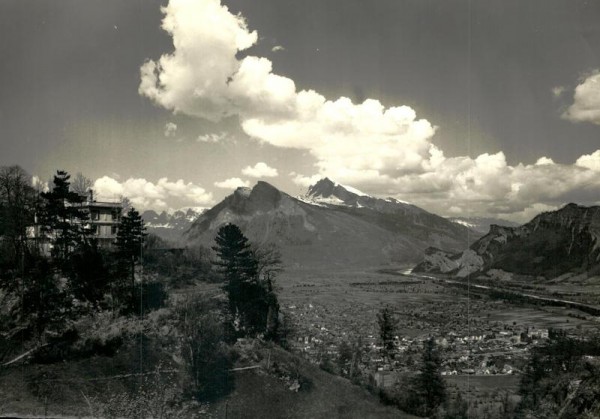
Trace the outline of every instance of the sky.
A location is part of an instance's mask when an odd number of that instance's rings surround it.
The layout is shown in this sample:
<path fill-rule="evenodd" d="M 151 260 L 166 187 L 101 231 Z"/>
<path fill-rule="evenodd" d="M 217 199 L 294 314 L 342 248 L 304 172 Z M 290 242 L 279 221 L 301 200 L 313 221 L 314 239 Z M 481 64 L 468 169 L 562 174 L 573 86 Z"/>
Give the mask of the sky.
<path fill-rule="evenodd" d="M 524 222 L 541 211 L 553 210 L 569 202 L 600 205 L 600 2 L 581 0 L 492 0 L 484 2 L 464 0 L 252 0 L 62 0 L 43 2 L 32 0 L 2 0 L 0 8 L 0 165 L 18 164 L 37 178 L 47 180 L 58 168 L 92 178 L 97 195 L 109 199 L 126 194 L 139 209 L 171 210 L 182 207 L 211 207 L 238 187 L 264 180 L 293 195 L 302 194 L 310 184 L 325 176 L 373 195 L 406 200 L 443 216 L 486 216 Z"/>

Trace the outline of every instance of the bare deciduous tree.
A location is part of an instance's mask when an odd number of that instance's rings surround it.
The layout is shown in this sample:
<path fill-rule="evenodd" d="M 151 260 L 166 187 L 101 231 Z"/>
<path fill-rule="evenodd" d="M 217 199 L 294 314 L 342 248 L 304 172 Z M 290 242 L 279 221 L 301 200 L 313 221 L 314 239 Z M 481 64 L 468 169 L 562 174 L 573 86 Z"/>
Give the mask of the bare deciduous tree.
<path fill-rule="evenodd" d="M 0 167 L 0 234 L 9 245 L 11 255 L 14 259 L 15 264 L 19 264 L 26 248 L 27 240 L 27 227 L 33 224 L 36 201 L 35 189 L 31 185 L 31 178 L 20 166 Z"/>
<path fill-rule="evenodd" d="M 71 190 L 81 196 L 86 196 L 89 192 L 93 185 L 93 182 L 89 178 L 85 177 L 82 173 L 78 172 L 72 180 L 71 183 Z"/>

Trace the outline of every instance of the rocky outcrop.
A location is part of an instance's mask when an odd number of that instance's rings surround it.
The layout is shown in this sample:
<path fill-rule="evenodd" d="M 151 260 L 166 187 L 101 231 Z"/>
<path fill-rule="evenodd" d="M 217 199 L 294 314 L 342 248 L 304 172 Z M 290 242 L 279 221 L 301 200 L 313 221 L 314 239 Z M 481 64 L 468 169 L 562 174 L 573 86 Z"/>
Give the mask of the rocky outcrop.
<path fill-rule="evenodd" d="M 428 272 L 450 273 L 458 276 L 495 269 L 519 274 L 555 278 L 566 273 L 584 273 L 595 274 L 600 272 L 600 206 L 588 207 L 573 204 L 569 204 L 556 211 L 542 213 L 524 225 L 517 227 L 491 226 L 489 233 L 473 243 L 467 251 L 454 254 L 437 251 L 425 256 L 424 260 L 415 267 L 415 271 Z"/>

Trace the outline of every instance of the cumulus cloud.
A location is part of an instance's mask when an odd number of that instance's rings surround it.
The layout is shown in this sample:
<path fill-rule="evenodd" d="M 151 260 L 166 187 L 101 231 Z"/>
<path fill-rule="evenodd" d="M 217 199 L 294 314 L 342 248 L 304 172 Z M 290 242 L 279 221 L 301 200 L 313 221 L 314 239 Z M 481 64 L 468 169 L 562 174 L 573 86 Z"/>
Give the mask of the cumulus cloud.
<path fill-rule="evenodd" d="M 164 10 L 163 29 L 172 37 L 174 50 L 156 60 L 148 60 L 141 67 L 140 94 L 169 110 L 214 121 L 236 115 L 245 133 L 254 138 L 277 147 L 307 150 L 316 160 L 313 173 L 293 173 L 294 183 L 307 186 L 324 176 L 378 195 L 386 195 L 413 202 L 443 214 L 466 208 L 478 215 L 514 214 L 518 217 L 543 205 L 554 206 L 569 200 L 588 201 L 600 193 L 600 182 L 597 175 L 598 152 L 583 156 L 571 165 L 558 164 L 543 156 L 534 164 L 509 165 L 503 152 L 483 154 L 474 158 L 467 156 L 447 157 L 432 141 L 437 128 L 408 106 L 385 107 L 377 99 L 367 99 L 358 104 L 345 97 L 331 100 L 313 90 L 298 90 L 293 80 L 274 73 L 270 59 L 243 54 L 258 41 L 258 33 L 250 29 L 242 16 L 233 14 L 218 0 L 170 0 Z M 583 81 L 575 90 L 574 103 L 563 115 L 567 120 L 600 123 L 600 75 L 595 74 Z M 238 177 L 215 183 L 217 187 L 232 188 L 249 184 Z M 208 137 L 198 141 L 220 141 L 219 137 Z M 560 89 L 554 89 L 555 94 L 563 94 Z"/>
<path fill-rule="evenodd" d="M 278 45 L 274 46 L 271 50 L 273 52 L 284 51 L 285 49 L 284 47 L 280 45 Z"/>
<path fill-rule="evenodd" d="M 171 122 L 167 122 L 165 125 L 164 132 L 164 136 L 168 138 L 170 137 L 174 137 L 176 134 L 177 129 L 177 125 L 175 123 Z"/>
<path fill-rule="evenodd" d="M 554 159 L 549 158 L 544 156 L 545 157 L 541 157 L 536 161 L 535 165 L 550 165 L 555 164 L 553 160 Z"/>
<path fill-rule="evenodd" d="M 446 159 L 435 171 L 411 176 L 403 176 L 393 180 L 394 185 L 391 189 L 397 191 L 395 197 L 424 205 L 442 214 L 446 214 L 448 202 L 459 208 L 469 209 L 470 214 L 497 216 L 515 221 L 523 221 L 522 218 L 541 208 L 555 208 L 569 202 L 597 203 L 600 192 L 600 177 L 597 172 L 600 168 L 600 150 L 577 160 L 576 164 L 558 164 L 542 158 L 534 164 L 528 165 L 520 164 L 513 166 L 507 165 L 504 153 L 484 154 L 474 159 L 459 157 Z"/>
<path fill-rule="evenodd" d="M 537 215 L 543 212 L 555 211 L 561 206 L 552 205 L 548 205 L 541 203 L 536 203 L 527 207 L 522 210 L 505 214 L 499 213 L 497 217 L 505 219 L 510 219 L 511 221 L 523 224 L 529 221 Z"/>
<path fill-rule="evenodd" d="M 212 143 L 216 143 L 220 142 L 224 140 L 228 137 L 227 133 L 223 132 L 219 132 L 221 133 L 211 133 L 203 134 L 198 136 L 196 141 L 199 142 Z"/>
<path fill-rule="evenodd" d="M 583 155 L 576 160 L 575 165 L 586 168 L 592 170 L 596 171 L 600 171 L 600 150 L 598 150 L 593 153 L 588 155 Z"/>
<path fill-rule="evenodd" d="M 305 188 L 307 188 L 315 184 L 321 179 L 321 175 L 306 176 L 299 174 L 295 172 L 291 172 L 290 175 L 292 177 L 292 181 L 296 184 Z"/>
<path fill-rule="evenodd" d="M 215 182 L 214 185 L 219 188 L 228 189 L 236 189 L 239 187 L 249 187 L 250 183 L 239 178 L 235 177 L 221 181 Z"/>
<path fill-rule="evenodd" d="M 98 199 L 109 199 L 113 200 L 123 196 L 129 198 L 133 205 L 140 209 L 157 209 L 161 210 L 167 208 L 167 201 L 179 203 L 183 205 L 202 205 L 211 204 L 213 200 L 212 194 L 201 187 L 191 182 L 186 183 L 181 179 L 174 182 L 168 180 L 168 178 L 161 178 L 155 183 L 149 181 L 143 178 L 130 178 L 122 182 L 115 179 L 109 176 L 104 176 L 95 180 L 93 188 Z"/>
<path fill-rule="evenodd" d="M 273 177 L 277 177 L 278 173 L 277 169 L 270 167 L 266 163 L 262 162 L 258 162 L 255 166 L 248 166 L 242 170 L 242 174 L 251 177 L 258 178 Z"/>
<path fill-rule="evenodd" d="M 406 106 L 385 108 L 378 100 L 369 99 L 358 105 L 343 97 L 332 101 L 312 90 L 297 90 L 293 80 L 273 73 L 271 60 L 250 55 L 240 59 L 237 54 L 257 43 L 257 32 L 249 30 L 243 17 L 233 14 L 217 0 L 171 0 L 164 10 L 163 28 L 172 36 L 175 49 L 172 53 L 163 55 L 158 61 L 148 60 L 141 68 L 141 80 L 139 92 L 167 109 L 216 121 L 231 115 L 239 115 L 243 130 L 250 136 L 279 147 L 308 149 L 317 159 L 321 170 L 330 172 L 332 176 L 343 175 L 345 180 L 351 177 L 372 177 L 380 174 L 393 176 L 398 173 L 423 171 L 435 165 L 444 154 L 429 141 L 436 129 L 426 120 L 417 118 L 414 110 Z"/>
<path fill-rule="evenodd" d="M 600 125 L 600 72 L 596 71 L 591 75 L 584 79 L 575 89 L 573 100 L 573 104 L 563 113 L 562 117 L 572 122 L 590 122 L 594 124 Z"/>

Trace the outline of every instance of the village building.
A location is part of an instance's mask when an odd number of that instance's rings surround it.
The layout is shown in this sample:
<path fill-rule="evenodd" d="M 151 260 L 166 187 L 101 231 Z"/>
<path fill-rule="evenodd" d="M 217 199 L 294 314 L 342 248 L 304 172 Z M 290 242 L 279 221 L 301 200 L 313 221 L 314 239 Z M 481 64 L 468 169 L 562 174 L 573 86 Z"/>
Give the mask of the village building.
<path fill-rule="evenodd" d="M 98 201 L 94 198 L 93 191 L 90 190 L 84 202 L 78 204 L 87 215 L 87 219 L 84 224 L 91 232 L 90 237 L 95 240 L 100 247 L 105 248 L 110 248 L 114 246 L 116 240 L 123 207 L 121 201 Z M 37 215 L 34 219 L 34 225 L 29 227 L 27 233 L 30 240 L 35 242 L 42 254 L 50 254 L 52 248 L 51 241 L 56 232 L 46 232 L 42 231 L 42 227 L 39 223 Z"/>

